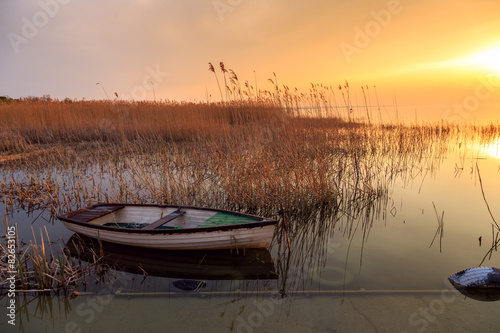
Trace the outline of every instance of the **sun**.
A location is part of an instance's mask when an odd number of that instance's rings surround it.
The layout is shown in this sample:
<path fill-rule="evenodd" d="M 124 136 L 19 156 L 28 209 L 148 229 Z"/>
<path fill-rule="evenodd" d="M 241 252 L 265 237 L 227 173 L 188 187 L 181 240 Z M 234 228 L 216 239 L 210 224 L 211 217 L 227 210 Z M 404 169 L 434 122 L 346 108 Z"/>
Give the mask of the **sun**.
<path fill-rule="evenodd" d="M 462 59 L 461 63 L 465 65 L 471 65 L 476 67 L 480 67 L 487 70 L 495 72 L 493 74 L 500 75 L 500 46 L 498 46 L 472 55 L 468 57 Z"/>
<path fill-rule="evenodd" d="M 475 53 L 458 58 L 454 58 L 446 60 L 441 60 L 430 62 L 415 64 L 411 65 L 403 70 L 401 72 L 429 70 L 450 69 L 472 69 L 480 71 L 487 74 L 487 75 L 500 76 L 500 45 L 496 45 L 489 48 L 479 51 Z"/>

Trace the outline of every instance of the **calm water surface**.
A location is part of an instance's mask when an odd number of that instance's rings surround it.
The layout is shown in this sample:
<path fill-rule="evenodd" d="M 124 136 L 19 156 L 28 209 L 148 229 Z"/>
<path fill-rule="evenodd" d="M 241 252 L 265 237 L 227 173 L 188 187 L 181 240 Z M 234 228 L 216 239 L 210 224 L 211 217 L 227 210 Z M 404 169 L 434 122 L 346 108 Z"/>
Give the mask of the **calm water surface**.
<path fill-rule="evenodd" d="M 16 299 L 16 326 L 7 323 L 7 294 L 0 296 L 0 331 L 5 332 L 167 332 L 475 332 L 497 332 L 500 325 L 500 302 L 481 302 L 462 296 L 450 284 L 446 278 L 461 270 L 480 265 L 496 236 L 492 231 L 492 220 L 484 201 L 477 170 L 481 175 L 484 193 L 495 218 L 500 219 L 500 160 L 496 145 L 484 146 L 458 144 L 447 156 L 430 159 L 404 179 L 398 179 L 390 190 L 388 197 L 374 207 L 360 211 L 357 216 L 346 216 L 340 212 L 335 216 L 324 216 L 319 213 L 308 221 L 292 221 L 308 227 L 290 231 L 292 252 L 287 252 L 285 243 L 279 245 L 276 236 L 270 251 L 271 258 L 246 252 L 255 259 L 234 264 L 235 254 L 222 254 L 212 262 L 202 253 L 193 254 L 194 260 L 171 253 L 140 253 L 134 260 L 134 253 L 124 254 L 111 247 L 109 255 L 125 256 L 120 270 L 109 271 L 105 284 L 88 283 L 79 296 L 46 295 L 38 296 L 18 294 Z M 16 222 L 21 239 L 28 241 L 33 238 L 31 228 L 37 233 L 45 227 L 52 240 L 64 245 L 74 235 L 45 212 L 36 211 L 29 214 L 20 210 L 8 218 L 10 226 Z M 182 290 L 175 285 L 182 279 L 206 282 L 206 286 L 195 290 Z M 500 267 L 500 255 L 495 250 L 482 265 Z M 148 277 L 142 274 L 138 266 L 149 271 Z"/>

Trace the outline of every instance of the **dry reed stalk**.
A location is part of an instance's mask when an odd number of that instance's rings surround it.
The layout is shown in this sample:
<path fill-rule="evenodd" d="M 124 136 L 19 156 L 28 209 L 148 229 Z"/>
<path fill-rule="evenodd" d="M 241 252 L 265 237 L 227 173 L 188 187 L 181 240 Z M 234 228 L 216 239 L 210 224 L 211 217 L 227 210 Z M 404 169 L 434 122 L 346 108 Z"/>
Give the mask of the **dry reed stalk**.
<path fill-rule="evenodd" d="M 484 200 L 491 218 L 497 230 L 500 231 L 500 227 L 496 221 L 492 213 L 489 205 L 486 198 L 484 191 L 481 177 L 477 161 L 476 163 L 476 168 L 482 194 Z"/>

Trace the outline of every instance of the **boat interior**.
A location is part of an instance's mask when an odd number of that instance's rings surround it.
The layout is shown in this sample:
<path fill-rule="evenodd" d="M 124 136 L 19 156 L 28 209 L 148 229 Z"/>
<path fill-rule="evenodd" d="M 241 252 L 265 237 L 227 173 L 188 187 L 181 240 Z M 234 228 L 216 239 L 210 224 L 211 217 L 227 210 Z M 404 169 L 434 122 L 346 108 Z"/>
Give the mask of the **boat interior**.
<path fill-rule="evenodd" d="M 209 210 L 187 208 L 148 206 L 132 206 L 120 205 L 118 206 L 97 206 L 83 211 L 72 216 L 73 220 L 99 225 L 131 229 L 142 229 L 146 230 L 163 229 L 176 229 L 195 228 L 238 224 L 255 222 L 261 220 L 256 218 Z"/>

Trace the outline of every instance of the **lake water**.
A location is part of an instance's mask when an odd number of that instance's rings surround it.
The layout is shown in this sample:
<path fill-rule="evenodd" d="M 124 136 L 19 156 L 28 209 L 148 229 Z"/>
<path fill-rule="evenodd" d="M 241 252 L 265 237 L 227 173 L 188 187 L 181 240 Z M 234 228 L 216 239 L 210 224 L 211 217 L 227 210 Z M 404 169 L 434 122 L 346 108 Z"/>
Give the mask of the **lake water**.
<path fill-rule="evenodd" d="M 497 332 L 500 325 L 500 302 L 483 302 L 465 297 L 453 288 L 447 278 L 458 271 L 475 266 L 500 266 L 500 256 L 496 250 L 481 263 L 498 236 L 483 196 L 483 192 L 494 217 L 500 220 L 500 156 L 497 143 L 481 147 L 477 145 L 457 142 L 447 155 L 427 159 L 403 179 L 398 178 L 389 190 L 389 195 L 375 205 L 359 211 L 357 216 L 318 214 L 305 221 L 289 221 L 289 225 L 307 226 L 290 231 L 291 253 L 284 240 L 279 246 L 277 236 L 270 249 L 271 259 L 264 254 L 244 253 L 257 260 L 240 259 L 244 254 L 220 253 L 212 262 L 202 253 L 195 253 L 183 258 L 184 254 L 148 252 L 141 252 L 135 256 L 126 249 L 104 248 L 113 260 L 127 252 L 120 269 L 106 272 L 104 283 L 95 283 L 90 279 L 78 295 L 36 295 L 19 293 L 13 298 L 3 291 L 0 297 L 0 331 L 5 332 L 171 332 L 477 332 Z M 74 235 L 43 211 L 27 212 L 20 210 L 7 216 L 9 225 L 17 224 L 20 237 L 27 242 L 33 239 L 31 227 L 38 236 L 46 228 L 51 240 L 64 245 Z M 179 280 L 206 281 L 206 286 L 193 290 L 179 289 Z M 8 303 L 15 300 L 16 309 L 15 326 L 8 323 Z M 141 273 L 142 269 L 149 271 L 148 277 Z"/>

